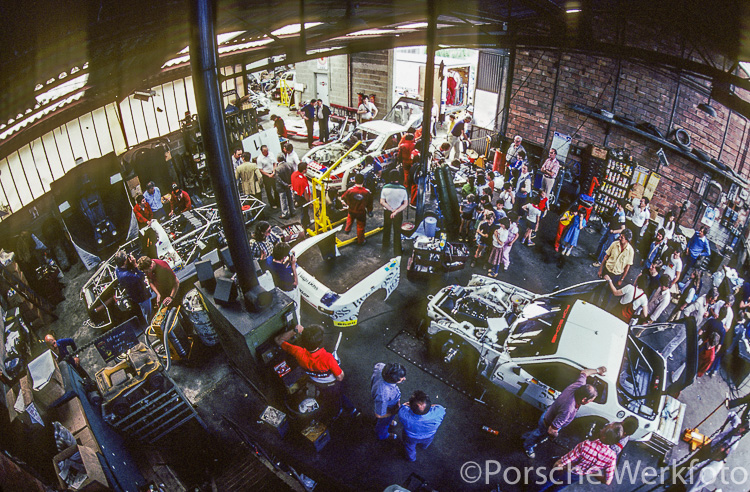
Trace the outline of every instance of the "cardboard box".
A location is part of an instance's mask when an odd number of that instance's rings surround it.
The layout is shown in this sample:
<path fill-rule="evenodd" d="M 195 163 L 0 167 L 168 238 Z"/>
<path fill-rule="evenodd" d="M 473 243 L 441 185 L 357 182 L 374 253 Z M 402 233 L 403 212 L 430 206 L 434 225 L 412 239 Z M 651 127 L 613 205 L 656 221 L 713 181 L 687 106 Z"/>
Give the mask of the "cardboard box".
<path fill-rule="evenodd" d="M 64 395 L 65 391 L 64 383 L 60 369 L 55 358 L 50 350 L 48 350 L 38 357 L 29 363 L 29 372 L 32 376 L 34 399 L 42 408 L 48 408 L 55 401 Z"/>
<path fill-rule="evenodd" d="M 84 410 L 79 398 L 76 396 L 69 401 L 55 409 L 57 416 L 57 420 L 70 431 L 74 435 L 83 430 L 89 426 Z"/>
<path fill-rule="evenodd" d="M 13 387 L 6 392 L 6 401 L 8 408 L 10 422 L 12 422 L 17 419 L 27 426 L 31 426 L 31 420 L 29 415 L 26 411 L 18 412 L 14 408 L 20 393 L 23 398 L 23 406 L 25 410 L 34 400 L 31 385 L 31 381 L 28 375 L 21 378 L 18 385 Z"/>
<path fill-rule="evenodd" d="M 53 458 L 53 462 L 58 479 L 62 490 L 74 490 L 90 492 L 111 490 L 108 486 L 108 481 L 94 449 L 78 445 L 80 446 L 72 446 L 58 454 Z M 74 455 L 77 451 L 80 453 L 85 470 L 88 477 L 83 481 L 78 489 L 70 488 L 60 476 L 60 462 Z"/>
<path fill-rule="evenodd" d="M 95 436 L 91 428 L 87 425 L 81 430 L 73 434 L 76 441 L 79 445 L 95 450 L 97 452 L 101 453 L 101 449 Z"/>

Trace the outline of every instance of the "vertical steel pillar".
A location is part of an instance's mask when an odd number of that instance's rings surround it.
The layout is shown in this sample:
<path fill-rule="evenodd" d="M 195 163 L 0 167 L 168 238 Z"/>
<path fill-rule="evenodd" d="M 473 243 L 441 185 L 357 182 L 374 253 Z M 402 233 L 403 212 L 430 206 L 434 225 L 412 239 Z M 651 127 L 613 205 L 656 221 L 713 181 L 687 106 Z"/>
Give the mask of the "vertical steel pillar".
<path fill-rule="evenodd" d="M 437 11 L 436 0 L 427 0 L 428 15 L 426 69 L 425 78 L 425 89 L 423 113 L 422 132 L 420 150 L 420 161 L 419 165 L 421 170 L 418 186 L 416 221 L 418 223 L 424 215 L 424 196 L 426 189 L 428 170 L 428 156 L 431 137 L 431 121 L 433 101 L 436 45 L 436 37 Z"/>
<path fill-rule="evenodd" d="M 215 193 L 216 203 L 227 243 L 237 274 L 238 286 L 245 297 L 252 304 L 251 308 L 262 308 L 264 303 L 258 303 L 257 298 L 270 302 L 270 298 L 259 285 L 251 255 L 230 156 L 228 148 L 218 73 L 218 55 L 215 29 L 216 15 L 216 0 L 190 0 L 190 55 L 194 89 L 206 157 L 206 164 Z"/>

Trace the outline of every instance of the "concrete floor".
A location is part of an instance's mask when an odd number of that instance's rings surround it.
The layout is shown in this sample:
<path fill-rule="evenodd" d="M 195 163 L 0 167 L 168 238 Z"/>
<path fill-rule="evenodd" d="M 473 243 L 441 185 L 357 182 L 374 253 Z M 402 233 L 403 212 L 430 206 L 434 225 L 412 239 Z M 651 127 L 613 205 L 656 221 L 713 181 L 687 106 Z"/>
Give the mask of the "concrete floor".
<path fill-rule="evenodd" d="M 188 482 L 199 483 L 201 478 L 190 474 L 191 460 L 206 460 L 207 449 L 232 449 L 238 440 L 237 430 L 227 424 L 228 419 L 238 424 L 248 436 L 281 461 L 319 480 L 319 490 L 382 490 L 390 484 L 403 483 L 415 472 L 437 490 L 535 490 L 518 481 L 514 471 L 503 474 L 510 465 L 521 468 L 547 466 L 580 440 L 574 425 L 564 431 L 558 441 L 541 446 L 534 461 L 527 459 L 520 445 L 520 435 L 535 424 L 539 412 L 500 390 L 487 393 L 484 405 L 455 387 L 461 388 L 459 375 L 443 375 L 448 384 L 394 352 L 394 338 L 414 335 L 425 314 L 426 298 L 448 284 L 465 284 L 473 273 L 486 274 L 486 268 L 469 268 L 416 283 L 405 279 L 406 259 L 412 247 L 407 241 L 402 260 L 401 284 L 387 301 L 377 293 L 362 305 L 358 326 L 344 329 L 344 337 L 339 351 L 352 399 L 363 411 L 362 419 L 354 422 L 338 421 L 332 429 L 332 441 L 318 454 L 291 433 L 283 440 L 256 421 L 267 402 L 231 369 L 221 350 L 208 350 L 188 366 L 175 366 L 174 376 L 208 424 L 208 436 L 200 429 L 185 429 L 189 435 L 174 442 L 189 443 L 178 450 L 168 446 L 178 470 L 183 470 Z M 373 435 L 369 383 L 374 363 L 395 361 L 407 366 L 407 379 L 401 388 L 405 399 L 416 389 L 422 389 L 449 410 L 431 448 L 418 452 L 417 463 L 410 463 L 401 457 L 399 445 L 376 441 Z M 551 245 L 557 223 L 555 214 L 550 214 L 543 220 L 535 248 L 517 244 L 512 251 L 510 269 L 498 277 L 535 292 L 546 292 L 596 277 L 588 253 L 594 250 L 600 234 L 585 231 L 572 255 L 560 266 Z M 334 288 L 354 282 L 389 259 L 391 254 L 382 250 L 377 234 L 364 246 L 346 246 L 329 271 L 319 273 L 319 279 Z M 65 275 L 67 300 L 58 306 L 59 320 L 50 326 L 59 336 L 71 336 L 82 346 L 99 335 L 81 326 L 86 314 L 77 293 L 90 275 L 79 263 Z M 693 426 L 718 405 L 730 388 L 721 377 L 701 379 L 683 392 L 680 399 L 688 404 L 685 426 Z M 476 483 L 470 484 L 460 476 L 463 464 L 472 461 L 484 466 L 492 459 L 504 468 L 490 478 L 483 474 Z M 656 466 L 656 459 L 646 449 L 630 444 L 620 458 L 620 470 L 626 461 L 632 467 Z M 745 440 L 727 462 L 730 469 L 750 464 L 750 441 Z M 92 374 L 102 363 L 93 347 L 82 353 L 83 364 Z M 727 410 L 721 409 L 700 428 L 709 435 L 724 421 Z M 750 482 L 746 473 L 734 473 L 744 483 L 720 485 L 723 491 L 748 491 Z M 331 325 L 305 304 L 302 310 L 302 323 L 320 322 Z M 639 479 L 609 488 L 613 490 L 650 490 Z M 671 455 L 675 460 L 687 454 L 687 445 L 681 442 Z M 338 331 L 328 328 L 326 347 L 332 348 Z M 279 209 L 267 210 L 272 223 L 289 223 L 278 219 Z M 379 209 L 367 227 L 374 227 L 383 221 Z M 411 350 L 418 356 L 424 349 L 422 341 L 415 341 Z M 483 424 L 500 431 L 499 437 L 481 431 Z M 307 151 L 305 142 L 295 142 L 300 158 Z M 323 260 L 302 259 L 311 270 Z M 577 490 L 594 490 L 589 484 Z"/>

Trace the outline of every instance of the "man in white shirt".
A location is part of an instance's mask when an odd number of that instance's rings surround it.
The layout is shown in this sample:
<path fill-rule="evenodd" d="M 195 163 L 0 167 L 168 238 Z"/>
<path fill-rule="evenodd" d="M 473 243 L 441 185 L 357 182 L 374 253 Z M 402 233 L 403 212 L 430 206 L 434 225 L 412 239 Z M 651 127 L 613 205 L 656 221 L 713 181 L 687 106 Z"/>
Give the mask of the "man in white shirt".
<path fill-rule="evenodd" d="M 383 238 L 382 243 L 384 249 L 390 246 L 391 229 L 392 229 L 394 242 L 394 254 L 398 256 L 401 255 L 401 230 L 403 215 L 403 210 L 407 207 L 409 196 L 405 187 L 400 184 L 400 180 L 401 176 L 398 170 L 392 169 L 388 175 L 388 182 L 381 191 L 381 195 L 380 202 L 384 210 Z"/>
<path fill-rule="evenodd" d="M 269 155 L 269 150 L 267 145 L 263 145 L 261 148 L 261 154 L 257 158 L 257 164 L 263 177 L 263 184 L 266 192 L 268 204 L 273 208 L 277 208 L 279 205 L 279 198 L 275 188 L 275 172 L 274 170 L 276 161 L 273 157 Z"/>
<path fill-rule="evenodd" d="M 518 159 L 518 154 L 519 150 L 524 150 L 524 147 L 522 145 L 522 137 L 517 135 L 516 135 L 513 142 L 510 146 L 506 154 L 506 162 L 509 167 L 513 166 Z"/>
<path fill-rule="evenodd" d="M 362 123 L 373 120 L 377 116 L 378 112 L 377 108 L 374 104 L 370 102 L 369 96 L 363 94 L 362 102 L 359 106 L 357 112 L 360 118 L 360 122 Z"/>
<path fill-rule="evenodd" d="M 294 168 L 296 169 L 300 162 L 300 159 L 293 146 L 291 143 L 286 143 L 284 146 L 285 161 L 293 164 Z"/>
<path fill-rule="evenodd" d="M 671 303 L 670 284 L 671 280 L 668 276 L 664 275 L 659 278 L 659 288 L 654 291 L 648 302 L 647 312 L 649 313 L 646 323 L 649 324 L 657 322 L 664 309 Z"/>
<path fill-rule="evenodd" d="M 680 277 L 683 265 L 679 249 L 675 249 L 667 260 L 662 270 L 662 274 L 670 277 L 671 281 L 670 288 L 677 282 Z"/>
<path fill-rule="evenodd" d="M 648 225 L 648 221 L 650 217 L 649 199 L 643 196 L 637 206 L 634 206 L 634 210 L 632 218 L 632 228 L 633 236 L 632 245 L 635 251 L 639 251 L 637 250 L 639 240 Z"/>
<path fill-rule="evenodd" d="M 714 287 L 706 294 L 700 297 L 685 308 L 682 314 L 683 317 L 691 316 L 695 317 L 696 325 L 700 326 L 707 317 L 710 316 L 710 310 L 714 310 L 714 306 L 718 299 L 719 295 L 718 289 Z"/>

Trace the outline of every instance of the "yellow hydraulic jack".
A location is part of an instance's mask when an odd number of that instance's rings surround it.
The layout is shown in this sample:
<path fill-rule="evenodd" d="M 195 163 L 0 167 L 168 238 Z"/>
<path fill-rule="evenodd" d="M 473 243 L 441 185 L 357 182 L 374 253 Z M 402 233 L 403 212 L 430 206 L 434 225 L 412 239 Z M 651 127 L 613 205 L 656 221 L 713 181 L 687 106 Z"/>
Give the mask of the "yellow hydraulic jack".
<path fill-rule="evenodd" d="M 314 230 L 308 229 L 307 234 L 311 236 L 326 232 L 346 221 L 345 218 L 332 222 L 328 214 L 326 203 L 327 190 L 329 183 L 329 179 L 332 173 L 350 153 L 363 143 L 360 141 L 353 146 L 340 158 L 333 164 L 318 178 L 311 178 L 312 186 L 312 201 L 314 220 Z M 343 241 L 336 237 L 336 243 L 337 247 L 342 247 L 350 244 L 356 241 L 356 236 Z M 365 233 L 366 238 L 381 231 L 383 227 L 378 227 Z M 341 178 L 346 180 L 346 175 Z"/>
<path fill-rule="evenodd" d="M 292 103 L 292 92 L 294 90 L 290 87 L 285 79 L 280 79 L 279 83 L 280 105 L 292 109 L 291 105 Z"/>

